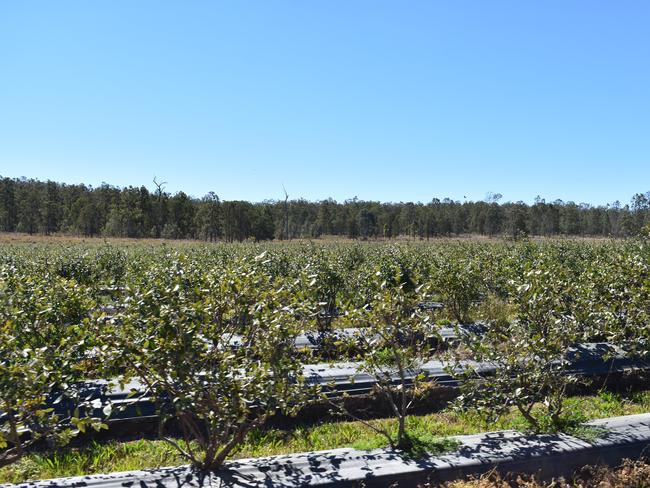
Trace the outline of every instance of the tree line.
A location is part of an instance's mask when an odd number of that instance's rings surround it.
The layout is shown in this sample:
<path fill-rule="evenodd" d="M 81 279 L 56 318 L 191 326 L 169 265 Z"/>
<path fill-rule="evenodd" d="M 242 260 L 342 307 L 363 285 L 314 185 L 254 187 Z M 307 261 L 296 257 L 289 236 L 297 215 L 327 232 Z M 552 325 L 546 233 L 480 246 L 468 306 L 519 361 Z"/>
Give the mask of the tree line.
<path fill-rule="evenodd" d="M 340 202 L 330 199 L 320 201 L 296 200 L 270 200 L 257 203 L 221 200 L 213 191 L 201 198 L 194 198 L 181 191 L 171 195 L 158 182 L 153 192 L 143 186 L 122 188 L 106 184 L 96 187 L 22 178 L 0 177 L 0 231 L 48 235 L 58 233 L 78 235 L 139 238 L 196 239 L 210 241 L 231 241 L 312 238 L 329 235 L 360 239 L 407 237 L 421 239 L 469 234 L 492 236 L 601 236 L 624 237 L 638 235 L 647 231 L 650 223 L 650 192 L 636 194 L 628 204 L 615 203 L 601 206 L 557 200 L 548 202 L 538 196 L 533 204 L 518 202 L 500 203 L 501 195 L 492 193 L 483 201 L 460 201 L 434 198 L 429 203 L 411 202 L 387 203 L 351 199 Z"/>

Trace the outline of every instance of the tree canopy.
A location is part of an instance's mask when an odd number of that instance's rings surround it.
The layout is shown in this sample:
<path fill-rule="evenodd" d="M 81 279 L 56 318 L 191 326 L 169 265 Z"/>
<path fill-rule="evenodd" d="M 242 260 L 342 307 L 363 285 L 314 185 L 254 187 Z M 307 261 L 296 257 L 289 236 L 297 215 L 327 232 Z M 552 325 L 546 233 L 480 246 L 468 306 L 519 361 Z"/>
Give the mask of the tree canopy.
<path fill-rule="evenodd" d="M 499 203 L 500 194 L 491 194 L 483 201 L 458 201 L 434 198 L 428 203 L 414 202 L 386 203 L 351 199 L 340 202 L 330 199 L 318 201 L 296 200 L 274 200 L 255 203 L 244 201 L 223 201 L 213 191 L 201 198 L 192 197 L 183 192 L 167 193 L 161 185 L 153 193 L 143 186 L 121 188 L 105 184 L 95 188 L 85 185 L 73 185 L 32 179 L 0 177 L 0 231 L 49 234 L 59 233 L 89 236 L 215 240 L 231 241 L 312 238 L 329 235 L 360 239 L 407 237 L 419 239 L 470 234 L 490 236 L 504 235 L 516 238 L 528 235 L 551 236 L 569 235 L 622 237 L 639 235 L 647 231 L 650 221 L 650 192 L 636 194 L 626 206 L 618 202 L 603 207 L 559 200 L 548 202 L 538 196 L 532 205 L 521 202 Z"/>

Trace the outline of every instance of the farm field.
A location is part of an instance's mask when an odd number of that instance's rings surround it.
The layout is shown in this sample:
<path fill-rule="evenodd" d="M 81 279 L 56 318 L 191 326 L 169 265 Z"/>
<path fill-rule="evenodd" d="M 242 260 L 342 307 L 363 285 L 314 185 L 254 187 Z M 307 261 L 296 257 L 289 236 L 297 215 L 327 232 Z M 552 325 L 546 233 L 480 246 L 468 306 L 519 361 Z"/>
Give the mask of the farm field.
<path fill-rule="evenodd" d="M 514 427 L 539 432 L 580 430 L 580 422 L 602 416 L 647 412 L 649 399 L 643 377 L 634 378 L 638 393 L 620 396 L 571 373 L 569 355 L 576 344 L 610 343 L 644 366 L 649 342 L 650 253 L 644 241 L 447 241 L 427 243 L 361 243 L 217 244 L 140 242 L 75 242 L 55 240 L 4 242 L 0 248 L 0 462 L 0 482 L 17 482 L 25 479 L 191 463 L 202 469 L 216 469 L 227 459 L 349 446 L 361 448 L 391 446 L 412 454 L 450 449 L 445 436 Z M 177 423 L 178 433 L 161 439 L 111 440 L 82 445 L 83 433 L 106 430 L 121 406 L 89 397 L 83 385 L 101 379 L 125 386 L 136 379 L 145 389 L 132 395 L 145 395 L 155 404 L 160 424 Z M 373 418 L 346 409 L 344 402 L 328 399 L 303 376 L 303 364 L 351 360 L 376 383 L 372 394 L 389 407 L 390 418 Z M 454 403 L 439 412 L 413 416 L 412 409 L 430 386 L 427 376 L 409 374 L 434 356 L 464 367 L 448 370 L 460 383 Z M 348 422 L 315 419 L 283 430 L 267 425 L 277 412 L 292 418 L 315 401 L 329 401 L 332 411 Z M 452 341 L 442 341 L 439 328 L 481 323 L 480 333 L 467 328 Z M 312 330 L 322 339 L 314 349 L 295 351 L 295 338 Z M 352 343 L 334 332 L 342 328 L 364 330 L 363 344 Z M 475 362 L 495 365 L 488 376 L 472 366 Z"/>
<path fill-rule="evenodd" d="M 268 2 L 94 2 L 4 2 L 0 8 L 0 44 L 4 49 L 0 89 L 0 488 L 489 488 L 650 487 L 650 214 L 649 113 L 650 45 L 650 3 L 601 2 L 587 8 L 580 2 Z"/>

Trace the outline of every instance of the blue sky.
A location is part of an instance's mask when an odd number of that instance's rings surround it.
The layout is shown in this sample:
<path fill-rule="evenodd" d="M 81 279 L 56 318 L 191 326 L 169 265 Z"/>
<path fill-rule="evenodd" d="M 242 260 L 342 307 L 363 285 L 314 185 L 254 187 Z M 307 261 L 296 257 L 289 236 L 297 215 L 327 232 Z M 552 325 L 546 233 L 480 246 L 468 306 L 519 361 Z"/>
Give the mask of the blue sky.
<path fill-rule="evenodd" d="M 62 1 L 0 1 L 0 176 L 29 177 L 75 183 L 151 186 L 153 175 L 168 182 L 168 189 L 200 196 L 212 190 L 225 199 L 261 200 L 282 197 L 283 184 L 292 198 L 358 198 L 388 201 L 429 201 L 433 196 L 480 200 L 489 192 L 501 192 L 506 200 L 532 201 L 537 196 L 602 204 L 650 190 L 650 3 L 646 1 L 394 1 L 369 0 L 277 1 Z"/>

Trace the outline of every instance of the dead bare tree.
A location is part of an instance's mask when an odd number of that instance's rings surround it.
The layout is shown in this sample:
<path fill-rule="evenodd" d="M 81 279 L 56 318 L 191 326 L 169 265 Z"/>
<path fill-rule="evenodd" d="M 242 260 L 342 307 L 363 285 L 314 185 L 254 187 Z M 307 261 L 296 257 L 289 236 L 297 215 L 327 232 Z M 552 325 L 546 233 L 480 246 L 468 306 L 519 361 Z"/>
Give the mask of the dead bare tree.
<path fill-rule="evenodd" d="M 155 219 L 155 229 L 156 237 L 160 237 L 162 232 L 164 216 L 163 213 L 162 198 L 164 194 L 164 187 L 167 183 L 166 181 L 158 182 L 156 177 L 154 174 L 153 182 L 156 187 L 157 205 Z"/>
<path fill-rule="evenodd" d="M 156 187 L 156 194 L 158 198 L 158 201 L 160 201 L 162 197 L 162 195 L 164 191 L 164 187 L 167 183 L 166 181 L 162 182 L 158 182 L 156 176 L 154 176 L 153 181 L 153 182 Z"/>

